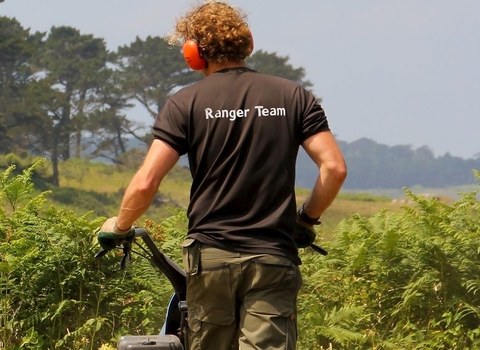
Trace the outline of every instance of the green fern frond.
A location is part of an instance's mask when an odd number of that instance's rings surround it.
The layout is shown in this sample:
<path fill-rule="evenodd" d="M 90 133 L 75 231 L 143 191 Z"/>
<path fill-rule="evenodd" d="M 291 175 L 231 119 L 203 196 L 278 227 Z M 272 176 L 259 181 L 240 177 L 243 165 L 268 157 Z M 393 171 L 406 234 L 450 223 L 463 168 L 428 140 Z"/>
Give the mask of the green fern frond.
<path fill-rule="evenodd" d="M 472 171 L 476 180 L 476 181 L 480 183 L 480 171 L 475 169 L 472 170 Z"/>

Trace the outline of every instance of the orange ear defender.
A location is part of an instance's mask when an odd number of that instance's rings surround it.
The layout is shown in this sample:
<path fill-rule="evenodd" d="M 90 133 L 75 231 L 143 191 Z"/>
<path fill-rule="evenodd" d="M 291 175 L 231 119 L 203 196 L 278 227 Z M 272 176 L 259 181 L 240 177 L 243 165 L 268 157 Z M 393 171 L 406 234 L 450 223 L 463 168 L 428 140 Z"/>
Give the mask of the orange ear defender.
<path fill-rule="evenodd" d="M 196 40 L 190 39 L 185 42 L 183 46 L 183 54 L 186 62 L 189 67 L 194 70 L 202 70 L 207 67 L 207 62 L 204 58 L 197 44 Z"/>

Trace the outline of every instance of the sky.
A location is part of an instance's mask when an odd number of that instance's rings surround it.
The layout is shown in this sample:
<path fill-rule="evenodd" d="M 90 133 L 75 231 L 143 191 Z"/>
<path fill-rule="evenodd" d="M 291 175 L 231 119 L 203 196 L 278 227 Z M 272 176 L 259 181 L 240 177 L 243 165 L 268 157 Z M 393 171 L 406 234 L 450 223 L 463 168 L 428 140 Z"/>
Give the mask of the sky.
<path fill-rule="evenodd" d="M 294 1 L 262 0 L 227 0 L 232 5 L 239 6 L 249 14 L 248 21 L 254 37 L 255 48 L 287 57 L 294 68 L 303 67 L 316 95 L 322 98 L 332 131 L 339 141 L 353 142 L 363 137 L 388 146 L 408 145 L 415 149 L 427 145 L 436 156 L 451 155 L 466 159 L 480 156 L 480 19 L 480 0 L 298 0 Z M 174 20 L 200 1 L 180 0 L 4 0 L 0 5 L 0 15 L 16 18 L 22 26 L 31 30 L 48 32 L 52 26 L 73 26 L 82 33 L 104 38 L 108 48 L 113 51 L 134 41 L 137 36 L 143 39 L 149 35 L 164 37 L 173 28 Z M 150 124 L 154 122 L 144 109 L 135 108 L 128 113 L 130 118 Z"/>

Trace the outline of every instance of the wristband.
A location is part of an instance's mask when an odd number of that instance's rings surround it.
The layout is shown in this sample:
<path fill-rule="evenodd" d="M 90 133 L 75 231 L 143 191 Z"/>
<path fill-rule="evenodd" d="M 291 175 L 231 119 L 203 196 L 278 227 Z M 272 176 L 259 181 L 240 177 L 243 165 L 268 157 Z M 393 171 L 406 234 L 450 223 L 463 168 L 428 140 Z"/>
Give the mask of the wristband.
<path fill-rule="evenodd" d="M 118 235 L 123 235 L 128 234 L 131 230 L 132 229 L 131 227 L 127 229 L 123 230 L 118 227 L 117 225 L 117 221 L 115 220 L 113 227 L 114 233 Z"/>
<path fill-rule="evenodd" d="M 301 208 L 298 211 L 298 217 L 304 222 L 309 225 L 319 225 L 322 223 L 319 221 L 320 217 L 316 218 L 312 218 L 307 215 L 304 208 L 305 204 L 303 204 Z"/>

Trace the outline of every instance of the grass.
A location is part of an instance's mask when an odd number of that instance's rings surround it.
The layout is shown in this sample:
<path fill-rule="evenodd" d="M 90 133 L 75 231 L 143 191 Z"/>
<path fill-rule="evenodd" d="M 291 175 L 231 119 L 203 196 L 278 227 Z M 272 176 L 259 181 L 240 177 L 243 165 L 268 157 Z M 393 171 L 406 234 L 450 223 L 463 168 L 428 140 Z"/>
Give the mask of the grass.
<path fill-rule="evenodd" d="M 64 200 L 60 202 L 60 207 L 70 207 L 78 214 L 83 214 L 92 209 L 96 215 L 107 216 L 116 215 L 124 191 L 136 170 L 103 163 L 95 163 L 84 160 L 74 160 L 60 164 L 61 183 L 61 189 L 57 190 L 65 197 L 72 196 L 75 190 L 79 191 L 75 195 L 78 202 L 72 205 Z M 354 214 L 359 214 L 369 217 L 381 210 L 400 211 L 405 202 L 400 201 L 395 203 L 392 199 L 404 197 L 401 189 L 396 190 L 376 190 L 360 192 L 354 191 L 341 192 L 332 204 L 322 216 L 322 224 L 319 229 L 323 239 L 330 239 L 336 226 L 343 220 Z M 167 207 L 175 207 L 186 208 L 189 203 L 189 195 L 191 180 L 191 176 L 188 168 L 177 164 L 165 178 L 159 189 L 159 195 L 145 215 L 146 218 L 156 221 L 161 220 L 173 214 Z M 474 191 L 476 186 L 447 189 L 441 189 L 413 188 L 414 193 L 431 193 L 439 196 L 443 202 L 452 202 L 455 194 Z M 296 188 L 297 205 L 299 206 L 309 197 L 310 189 Z"/>
<path fill-rule="evenodd" d="M 322 238 L 323 239 L 327 240 L 331 239 L 335 228 L 340 222 L 354 214 L 360 214 L 363 216 L 369 217 L 384 209 L 392 211 L 400 211 L 404 204 L 394 203 L 392 198 L 382 195 L 374 195 L 367 193 L 345 193 L 341 192 L 322 216 L 321 219 L 322 224 L 319 228 Z M 310 190 L 297 188 L 296 192 L 297 200 L 297 206 L 300 206 L 308 197 L 310 193 Z"/>

